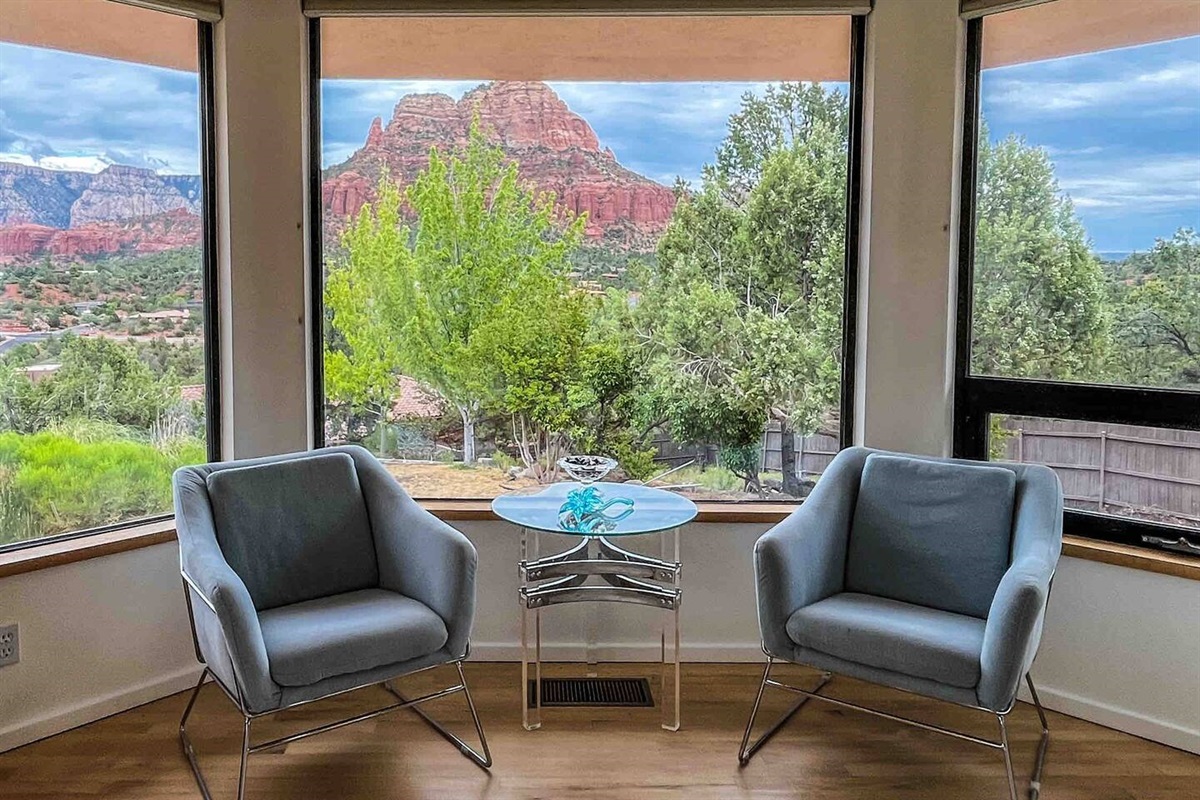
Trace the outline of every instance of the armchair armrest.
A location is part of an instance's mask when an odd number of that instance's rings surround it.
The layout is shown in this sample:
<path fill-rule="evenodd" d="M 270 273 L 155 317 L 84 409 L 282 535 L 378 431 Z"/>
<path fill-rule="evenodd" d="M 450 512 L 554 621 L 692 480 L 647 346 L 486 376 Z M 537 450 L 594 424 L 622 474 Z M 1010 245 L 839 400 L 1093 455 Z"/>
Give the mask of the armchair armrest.
<path fill-rule="evenodd" d="M 192 623 L 198 649 L 209 667 L 233 690 L 240 691 L 247 711 L 258 712 L 278 707 L 282 689 L 271 679 L 267 653 L 256 609 L 245 585 L 225 560 L 216 541 L 211 509 L 203 476 L 184 467 L 176 473 L 174 484 L 176 524 L 185 589 L 203 602 L 202 607 L 192 602 Z"/>
<path fill-rule="evenodd" d="M 446 647 L 453 655 L 465 657 L 474 616 L 477 555 L 475 547 L 462 533 L 435 517 L 417 504 L 377 460 L 362 448 L 346 448 L 356 463 L 363 492 L 367 502 L 375 539 L 381 586 L 424 603 L 441 617 L 449 634 Z"/>
<path fill-rule="evenodd" d="M 863 465 L 869 452 L 862 448 L 850 448 L 838 454 L 818 482 L 814 490 L 798 509 L 760 538 L 755 545 L 754 557 L 759 625 L 764 649 L 771 655 L 788 657 L 793 647 L 785 627 L 789 617 L 797 610 L 841 591 L 843 586 L 848 535 Z"/>
<path fill-rule="evenodd" d="M 1031 665 L 1039 644 L 1052 580 L 1061 553 L 1063 500 L 1061 485 L 1056 474 L 1048 468 L 1036 465 L 1023 466 L 1018 474 L 1018 490 L 1015 498 L 1012 563 L 1000 582 L 988 613 L 981 654 L 981 677 L 976 691 L 980 705 L 996 711 L 1005 711 L 1015 698 L 1020 681 Z"/>

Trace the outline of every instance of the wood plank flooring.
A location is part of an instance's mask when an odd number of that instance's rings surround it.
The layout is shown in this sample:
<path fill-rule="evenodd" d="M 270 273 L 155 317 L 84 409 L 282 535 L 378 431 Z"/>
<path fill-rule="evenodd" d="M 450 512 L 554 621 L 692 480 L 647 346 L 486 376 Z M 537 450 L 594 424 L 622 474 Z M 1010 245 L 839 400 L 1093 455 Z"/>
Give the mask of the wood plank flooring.
<path fill-rule="evenodd" d="M 247 800 L 384 800 L 554 799 L 625 800 L 781 798 L 936 800 L 1007 799 L 999 752 L 825 704 L 810 703 L 744 768 L 737 767 L 736 752 L 761 670 L 755 665 L 686 665 L 684 672 L 684 728 L 676 734 L 658 729 L 658 709 L 546 709 L 543 729 L 528 733 L 519 726 L 519 665 L 503 663 L 471 663 L 465 668 L 492 747 L 496 766 L 488 773 L 475 767 L 407 710 L 291 744 L 284 752 L 251 756 Z M 0 797 L 9 800 L 107 798 L 196 800 L 200 796 L 175 736 L 187 693 L 175 695 L 0 756 Z M 1051 714 L 1051 743 L 1041 796 L 1047 800 L 1181 800 L 1200 798 L 1200 757 L 1058 714 Z M 217 687 L 209 685 L 203 690 L 189 729 L 217 800 L 235 797 L 241 718 Z M 994 737 L 995 722 L 985 715 L 836 677 L 826 693 L 897 713 Z M 385 704 L 389 695 L 373 687 L 255 723 L 255 742 Z M 1038 729 L 1033 708 L 1021 704 L 1009 717 L 1021 793 L 1034 757 Z M 460 695 L 425 706 L 468 740 L 469 719 Z M 415 693 L 453 682 L 453 670 L 435 670 L 400 684 Z M 602 665 L 602 674 L 654 675 L 654 665 Z M 760 720 L 772 720 L 791 698 L 769 691 Z M 811 682 L 813 673 L 787 666 L 786 680 Z M 578 665 L 554 665 L 550 674 L 582 675 Z"/>

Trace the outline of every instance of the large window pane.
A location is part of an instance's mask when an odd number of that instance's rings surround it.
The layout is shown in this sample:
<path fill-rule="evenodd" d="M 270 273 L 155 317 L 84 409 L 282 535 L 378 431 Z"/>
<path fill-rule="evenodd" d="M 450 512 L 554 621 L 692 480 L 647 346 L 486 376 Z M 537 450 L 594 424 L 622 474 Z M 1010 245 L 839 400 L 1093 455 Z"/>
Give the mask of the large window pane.
<path fill-rule="evenodd" d="M 195 21 L 96 0 L 75 0 L 64 17 L 64 4 L 14 3 L 0 27 L 0 545 L 170 513 L 170 476 L 175 467 L 205 460 L 204 288 L 201 243 L 200 121 Z"/>
<path fill-rule="evenodd" d="M 983 29 L 983 65 L 980 91 L 982 118 L 979 136 L 971 371 L 977 375 L 1161 387 L 1200 388 L 1200 115 L 1200 39 L 1195 8 L 1179 10 L 1173 32 L 1158 27 L 1141 39 L 1137 30 L 1116 30 L 1105 20 L 1063 28 L 1051 44 L 1036 34 L 1059 22 L 1054 4 L 1008 12 L 986 20 Z M 1082 53 L 1072 39 L 1108 42 L 1109 49 Z M 1039 43 L 1049 52 L 1024 52 Z"/>
<path fill-rule="evenodd" d="M 619 459 L 623 478 L 645 480 L 707 499 L 745 500 L 802 498 L 838 447 L 849 120 L 850 24 L 848 18 L 328 19 L 321 22 L 325 345 L 323 354 L 325 442 L 360 442 L 385 459 L 396 477 L 418 497 L 482 497 L 562 478 L 554 462 L 569 453 L 599 453 Z"/>

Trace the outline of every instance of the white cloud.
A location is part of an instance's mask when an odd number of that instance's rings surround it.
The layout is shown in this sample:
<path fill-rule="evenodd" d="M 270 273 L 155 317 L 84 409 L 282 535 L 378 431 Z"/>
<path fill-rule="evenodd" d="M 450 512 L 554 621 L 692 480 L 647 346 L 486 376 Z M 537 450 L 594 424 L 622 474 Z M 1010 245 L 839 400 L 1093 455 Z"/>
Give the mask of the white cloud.
<path fill-rule="evenodd" d="M 92 156 L 46 156 L 36 158 L 26 153 L 12 152 L 0 152 L 0 162 L 16 163 L 28 166 L 35 166 L 52 170 L 97 173 L 114 163 L 110 159 Z"/>
<path fill-rule="evenodd" d="M 1069 195 L 1078 209 L 1119 216 L 1168 211 L 1188 211 L 1200 208 L 1200 155 L 1169 154 L 1162 156 L 1113 158 L 1072 162 L 1061 167 L 1059 173 L 1059 187 Z"/>
<path fill-rule="evenodd" d="M 1183 61 L 1153 70 L 1097 80 L 1077 81 L 1046 81 L 998 77 L 991 80 L 984 78 L 985 95 L 988 103 L 1022 110 L 1026 113 L 1058 113 L 1092 108 L 1131 105 L 1141 108 L 1148 106 L 1163 106 L 1165 102 L 1180 101 L 1195 109 L 1200 85 L 1200 61 Z"/>

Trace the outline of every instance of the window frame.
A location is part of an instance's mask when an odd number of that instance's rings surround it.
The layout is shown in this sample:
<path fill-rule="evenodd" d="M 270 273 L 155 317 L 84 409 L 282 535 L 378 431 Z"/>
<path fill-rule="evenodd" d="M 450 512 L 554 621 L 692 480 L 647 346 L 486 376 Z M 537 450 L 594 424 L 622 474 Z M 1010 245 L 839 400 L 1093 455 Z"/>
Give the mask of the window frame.
<path fill-rule="evenodd" d="M 201 213 L 201 285 L 203 289 L 203 350 L 205 397 L 205 434 L 206 455 L 209 461 L 219 461 L 221 457 L 221 422 L 220 377 L 221 373 L 219 304 L 218 299 L 219 278 L 217 266 L 217 208 L 214 46 L 214 27 L 212 22 L 197 20 L 197 50 L 200 151 Z M 109 524 L 0 545 L 0 554 L 57 544 L 173 520 L 173 511 L 133 518 Z"/>
<path fill-rule="evenodd" d="M 845 246 L 843 282 L 842 356 L 839 407 L 839 450 L 853 445 L 855 432 L 855 390 L 863 164 L 864 88 L 867 44 L 866 15 L 850 15 L 849 129 L 847 159 Z M 325 409 L 323 364 L 325 313 L 324 307 L 323 212 L 321 197 L 322 151 L 321 84 L 321 16 L 311 16 L 307 20 L 309 70 L 308 83 L 309 201 L 308 205 L 309 253 L 310 370 L 311 436 L 313 449 L 325 447 Z M 713 500 L 704 503 L 745 507 L 781 501 L 759 501 Z M 491 502 L 483 498 L 416 498 L 422 502 Z M 786 505 L 799 505 L 803 500 L 797 500 Z"/>
<path fill-rule="evenodd" d="M 1200 392 L 1176 389 L 1080 383 L 973 375 L 971 371 L 971 350 L 979 135 L 980 131 L 983 28 L 986 17 L 976 17 L 966 22 L 966 41 L 962 159 L 959 189 L 959 240 L 955 340 L 953 456 L 988 461 L 989 416 L 1001 414 L 1190 430 L 1200 430 Z M 1064 534 L 1166 552 L 1180 553 L 1145 538 L 1180 538 L 1200 545 L 1200 530 L 1076 509 L 1064 509 Z"/>

